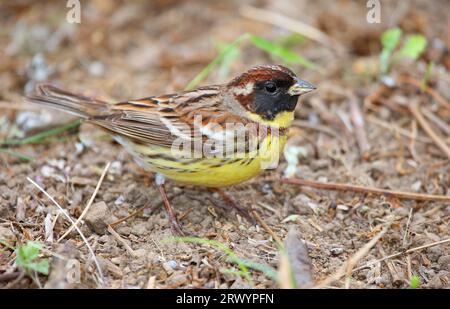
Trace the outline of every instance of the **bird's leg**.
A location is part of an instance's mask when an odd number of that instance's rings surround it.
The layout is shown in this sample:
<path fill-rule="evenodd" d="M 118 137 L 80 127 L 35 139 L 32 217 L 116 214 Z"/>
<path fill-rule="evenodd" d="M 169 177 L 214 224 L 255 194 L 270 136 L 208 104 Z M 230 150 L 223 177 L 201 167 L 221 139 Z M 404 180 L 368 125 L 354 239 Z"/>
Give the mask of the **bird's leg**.
<path fill-rule="evenodd" d="M 164 180 L 165 182 L 164 176 L 158 173 L 155 177 L 155 182 L 158 188 L 162 198 L 164 207 L 168 216 L 168 219 L 172 229 L 173 233 L 179 236 L 185 236 L 189 234 L 185 232 L 184 232 L 169 201 L 167 195 L 164 185 Z"/>
<path fill-rule="evenodd" d="M 256 222 L 254 218 L 246 208 L 241 206 L 235 201 L 233 197 L 232 197 L 220 188 L 214 188 L 213 191 L 217 192 L 221 198 L 222 198 L 225 203 L 226 207 L 220 206 L 216 204 L 216 206 L 227 209 L 231 209 L 230 208 L 235 210 L 239 213 L 249 222 L 254 225 L 256 225 Z"/>

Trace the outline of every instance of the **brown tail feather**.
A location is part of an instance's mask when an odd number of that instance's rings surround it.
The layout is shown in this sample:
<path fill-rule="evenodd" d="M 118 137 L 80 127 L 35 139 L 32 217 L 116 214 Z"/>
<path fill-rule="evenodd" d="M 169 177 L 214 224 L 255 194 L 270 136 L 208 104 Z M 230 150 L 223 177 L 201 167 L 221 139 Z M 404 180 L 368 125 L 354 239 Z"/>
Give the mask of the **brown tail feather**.
<path fill-rule="evenodd" d="M 100 115 L 109 110 L 109 104 L 103 101 L 70 92 L 48 84 L 42 84 L 38 86 L 36 94 L 25 97 L 25 101 L 30 103 L 43 105 L 68 112 L 77 116 L 87 119 L 91 117 Z"/>

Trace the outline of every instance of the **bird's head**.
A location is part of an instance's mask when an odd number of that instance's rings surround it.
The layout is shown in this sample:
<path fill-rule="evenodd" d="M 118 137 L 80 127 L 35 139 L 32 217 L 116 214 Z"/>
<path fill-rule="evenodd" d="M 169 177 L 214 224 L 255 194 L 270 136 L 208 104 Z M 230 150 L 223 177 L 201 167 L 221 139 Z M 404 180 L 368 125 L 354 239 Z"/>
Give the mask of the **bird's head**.
<path fill-rule="evenodd" d="M 282 127 L 287 127 L 291 124 L 299 96 L 317 88 L 309 83 L 300 79 L 288 68 L 278 65 L 262 65 L 250 69 L 232 80 L 228 85 L 235 99 L 245 108 L 248 118 L 263 124 L 272 125 L 276 125 Z"/>

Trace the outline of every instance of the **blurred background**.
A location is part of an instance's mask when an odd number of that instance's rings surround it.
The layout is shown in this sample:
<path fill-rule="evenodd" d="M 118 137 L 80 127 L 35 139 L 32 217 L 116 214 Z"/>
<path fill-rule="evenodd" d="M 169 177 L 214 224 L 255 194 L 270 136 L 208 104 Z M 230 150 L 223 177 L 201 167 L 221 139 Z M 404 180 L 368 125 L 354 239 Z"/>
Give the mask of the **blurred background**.
<path fill-rule="evenodd" d="M 310 190 L 305 192 L 278 182 L 280 175 L 447 196 L 450 182 L 450 86 L 450 12 L 447 0 L 423 1 L 308 1 L 304 0 L 192 1 L 163 0 L 143 1 L 0 1 L 0 214 L 3 237 L 16 244 L 32 239 L 46 242 L 51 251 L 59 249 L 42 234 L 45 220 L 55 220 L 52 232 L 60 236 L 67 228 L 67 222 L 56 217 L 54 210 L 25 178 L 30 177 L 44 186 L 77 218 L 91 194 L 106 161 L 115 162 L 106 187 L 100 190 L 98 197 L 108 205 L 116 218 L 125 216 L 147 201 L 157 200 L 157 192 L 142 186 L 143 177 L 127 154 L 100 131 L 63 114 L 26 105 L 21 97 L 32 92 L 39 82 L 51 82 L 71 90 L 113 102 L 180 91 L 202 85 L 223 83 L 254 65 L 272 62 L 288 66 L 302 78 L 318 86 L 318 90 L 301 99 L 283 161 L 279 169 L 232 190 L 243 205 L 257 204 L 265 219 L 280 237 L 286 236 L 289 225 L 295 225 L 310 246 L 313 272 L 317 280 L 325 278 L 369 239 L 388 215 L 396 215 L 396 225 L 387 233 L 384 250 L 395 253 L 406 245 L 418 245 L 448 237 L 449 205 L 431 202 L 424 203 Z M 174 249 L 164 244 L 165 255 L 179 263 L 180 249 L 189 253 L 200 271 L 195 280 L 184 268 L 164 272 L 161 261 L 147 257 L 156 250 L 151 240 L 167 234 L 169 229 L 159 217 L 143 216 L 122 224 L 118 231 L 134 249 L 144 249 L 142 260 L 131 261 L 119 255 L 124 249 L 110 249 L 118 244 L 104 235 L 99 252 L 107 260 L 116 259 L 109 268 L 110 286 L 146 286 L 148 278 L 156 277 L 157 286 L 236 287 L 249 285 L 248 281 L 229 275 L 215 278 L 212 269 L 199 262 L 208 252 L 193 253 L 190 247 Z M 247 258 L 276 267 L 279 261 L 276 246 L 264 235 L 225 216 L 213 217 L 191 189 L 172 187 L 188 197 L 173 200 L 175 208 L 185 214 L 184 225 L 190 226 L 196 234 L 207 235 L 219 241 L 234 243 L 234 250 Z M 359 271 L 352 284 L 356 287 L 408 287 L 415 275 L 426 287 L 449 287 L 448 261 L 441 256 L 450 258 L 448 245 L 443 245 L 405 261 L 401 259 L 394 265 L 399 273 L 384 264 Z M 256 272 L 252 287 L 276 287 L 280 283 Z M 12 253 L 0 262 L 0 271 L 10 271 L 15 257 Z M 81 286 L 96 286 L 96 280 L 86 273 Z M 379 259 L 384 253 L 378 249 L 368 255 L 367 260 Z M 17 283 L 24 287 L 37 285 L 35 279 Z M 41 279 L 43 285 L 61 281 L 51 279 Z M 12 223 L 30 224 L 25 231 Z M 406 223 L 414 232 L 404 236 Z M 213 257 L 215 267 L 223 265 Z M 87 252 L 79 260 L 85 264 Z"/>

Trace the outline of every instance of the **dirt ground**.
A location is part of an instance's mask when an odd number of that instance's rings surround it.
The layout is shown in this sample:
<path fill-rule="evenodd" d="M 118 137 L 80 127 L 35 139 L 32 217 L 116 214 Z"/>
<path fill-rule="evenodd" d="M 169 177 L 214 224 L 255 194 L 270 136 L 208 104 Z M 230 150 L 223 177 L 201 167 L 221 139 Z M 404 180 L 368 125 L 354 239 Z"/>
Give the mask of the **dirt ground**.
<path fill-rule="evenodd" d="M 82 2 L 81 24 L 67 24 L 64 1 L 44 1 L 31 5 L 31 1 L 2 2 L 0 10 L 0 140 L 22 138 L 74 121 L 71 117 L 50 111 L 38 110 L 22 103 L 22 96 L 43 80 L 53 81 L 69 89 L 115 102 L 122 100 L 180 91 L 217 55 L 216 42 L 231 42 L 247 31 L 271 40 L 288 36 L 291 32 L 282 27 L 259 21 L 245 13 L 243 3 L 306 22 L 333 39 L 328 44 L 306 39 L 292 47 L 294 51 L 318 65 L 318 70 L 289 65 L 301 78 L 318 86 L 318 90 L 301 99 L 287 147 L 305 152 L 295 167 L 293 177 L 416 193 L 449 196 L 450 162 L 446 154 L 426 132 L 409 108 L 409 104 L 418 104 L 427 121 L 449 148 L 450 142 L 450 111 L 448 107 L 450 96 L 450 12 L 446 1 L 382 2 L 382 24 L 369 24 L 366 20 L 367 9 L 364 1 L 184 1 L 170 0 L 126 2 L 93 0 Z M 91 125 L 82 125 L 38 144 L 14 145 L 3 148 L 35 159 L 29 162 L 0 151 L 0 239 L 15 248 L 31 240 L 45 244 L 40 257 L 50 259 L 50 274 L 26 274 L 15 264 L 16 252 L 0 244 L 0 286 L 10 288 L 69 287 L 102 288 L 97 261 L 105 278 L 104 288 L 275 288 L 283 286 L 264 272 L 249 269 L 251 280 L 238 273 L 238 265 L 229 260 L 225 252 L 213 246 L 170 241 L 171 231 L 151 176 L 144 173 L 120 145 Z M 281 278 L 280 251 L 269 230 L 283 241 L 292 227 L 308 247 L 314 286 L 328 278 L 381 232 L 386 233 L 356 263 L 350 276 L 340 276 L 324 286 L 342 288 L 410 288 L 412 278 L 419 278 L 421 288 L 450 288 L 450 229 L 450 202 L 406 200 L 391 196 L 325 190 L 281 183 L 287 164 L 284 158 L 277 169 L 263 172 L 259 177 L 225 190 L 241 205 L 256 210 L 269 229 L 249 223 L 235 212 L 224 211 L 213 206 L 220 197 L 208 190 L 167 182 L 169 197 L 185 229 L 195 235 L 222 243 L 240 258 L 275 268 Z M 382 31 L 399 25 L 405 33 L 421 33 L 429 40 L 425 54 L 417 61 L 396 63 L 390 74 L 396 85 L 389 89 L 378 80 L 376 74 Z M 283 62 L 248 44 L 244 44 L 226 72 L 213 71 L 201 85 L 225 82 L 254 64 Z M 71 225 L 56 206 L 26 178 L 35 181 L 75 219 L 82 214 L 108 162 L 112 162 L 88 213 L 79 226 L 95 254 L 95 260 L 76 230 L 58 241 Z M 428 83 L 434 94 L 423 92 L 416 86 L 399 82 L 404 74 L 415 80 L 422 81 L 430 61 L 434 63 Z M 74 261 L 80 272 L 79 281 L 67 282 L 67 259 Z M 105 226 L 131 214 L 135 215 L 115 226 L 112 234 Z M 413 252 L 382 259 L 409 249 Z M 354 119 L 359 115 L 364 120 L 362 124 Z"/>

